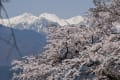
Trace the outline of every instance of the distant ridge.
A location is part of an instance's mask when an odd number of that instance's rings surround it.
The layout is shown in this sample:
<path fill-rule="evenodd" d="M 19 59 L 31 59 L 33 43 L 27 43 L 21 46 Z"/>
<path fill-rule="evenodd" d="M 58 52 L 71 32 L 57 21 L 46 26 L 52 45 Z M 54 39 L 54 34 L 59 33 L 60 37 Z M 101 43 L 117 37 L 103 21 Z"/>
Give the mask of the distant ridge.
<path fill-rule="evenodd" d="M 0 24 L 2 24 L 6 26 L 11 27 L 18 28 L 18 27 L 22 29 L 27 29 L 31 28 L 32 25 L 32 29 L 34 27 L 40 28 L 41 27 L 47 27 L 53 25 L 59 26 L 70 25 L 76 25 L 82 22 L 83 21 L 83 17 L 81 16 L 76 16 L 68 19 L 64 19 L 60 18 L 54 14 L 46 13 L 41 14 L 38 16 L 34 16 L 33 14 L 29 13 L 24 13 L 24 14 L 14 17 L 13 17 L 9 19 L 11 24 L 9 24 L 7 19 L 4 19 L 0 20 Z M 20 26 L 22 27 L 19 27 Z"/>

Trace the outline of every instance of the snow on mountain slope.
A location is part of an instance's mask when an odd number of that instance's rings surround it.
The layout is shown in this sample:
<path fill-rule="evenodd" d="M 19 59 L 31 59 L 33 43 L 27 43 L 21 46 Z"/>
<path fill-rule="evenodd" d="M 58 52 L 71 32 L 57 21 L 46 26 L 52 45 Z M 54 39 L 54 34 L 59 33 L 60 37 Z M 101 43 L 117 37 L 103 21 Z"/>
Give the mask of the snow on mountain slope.
<path fill-rule="evenodd" d="M 40 15 L 39 18 L 39 19 L 44 18 L 50 21 L 55 22 L 62 26 L 67 25 L 67 24 L 64 19 L 61 19 L 54 14 L 53 14 L 44 13 Z"/>
<path fill-rule="evenodd" d="M 10 27 L 10 26 L 14 28 L 25 29 L 33 29 L 31 30 L 36 29 L 40 29 L 44 27 L 55 26 L 59 26 L 70 25 L 75 24 L 73 25 L 81 23 L 83 21 L 83 17 L 79 16 L 74 17 L 67 19 L 63 19 L 58 17 L 54 14 L 44 13 L 38 16 L 35 16 L 29 13 L 25 13 L 16 17 L 11 18 L 9 19 L 10 21 L 10 25 L 9 22 L 7 19 L 0 20 L 0 24 L 2 24 L 6 26 Z"/>
<path fill-rule="evenodd" d="M 34 22 L 37 18 L 37 17 L 29 13 L 24 13 L 24 14 L 10 19 L 10 20 L 12 23 L 16 23 L 17 24 L 22 22 L 30 24 L 30 23 Z"/>
<path fill-rule="evenodd" d="M 12 27 L 21 23 L 22 24 L 27 23 L 25 24 L 30 24 L 36 20 L 37 18 L 38 17 L 31 15 L 33 14 L 27 13 L 25 13 L 16 17 L 10 18 L 9 20 L 5 19 L 1 20 L 1 22 L 0 23 L 6 26 L 11 26 L 12 24 Z M 9 22 L 10 20 L 10 24 Z"/>
<path fill-rule="evenodd" d="M 75 16 L 77 17 L 72 17 L 72 18 L 65 20 L 70 24 L 78 24 L 83 21 L 83 17 L 79 16 Z"/>

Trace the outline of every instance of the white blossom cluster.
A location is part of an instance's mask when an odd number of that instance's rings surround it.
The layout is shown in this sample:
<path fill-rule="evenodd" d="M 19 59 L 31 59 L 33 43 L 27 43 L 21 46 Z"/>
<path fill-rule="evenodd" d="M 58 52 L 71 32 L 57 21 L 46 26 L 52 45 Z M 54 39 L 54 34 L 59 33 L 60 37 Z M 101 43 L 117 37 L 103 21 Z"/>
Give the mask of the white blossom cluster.
<path fill-rule="evenodd" d="M 120 78 L 120 35 L 118 34 L 113 34 L 105 35 L 99 28 L 95 27 L 79 27 L 69 26 L 65 26 L 63 27 L 56 28 L 54 27 L 49 27 L 48 32 L 48 43 L 45 48 L 45 51 L 41 54 L 37 56 L 25 57 L 21 60 L 16 60 L 12 63 L 13 67 L 12 69 L 14 74 L 13 79 L 14 80 L 119 80 Z"/>

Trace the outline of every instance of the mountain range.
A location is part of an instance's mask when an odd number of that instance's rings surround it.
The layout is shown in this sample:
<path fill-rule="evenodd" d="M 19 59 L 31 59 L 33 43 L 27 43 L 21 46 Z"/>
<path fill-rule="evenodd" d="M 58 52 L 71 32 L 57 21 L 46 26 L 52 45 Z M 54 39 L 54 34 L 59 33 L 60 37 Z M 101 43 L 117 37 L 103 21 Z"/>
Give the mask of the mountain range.
<path fill-rule="evenodd" d="M 77 25 L 81 23 L 82 21 L 83 23 L 83 17 L 81 16 L 76 16 L 68 19 L 64 19 L 60 18 L 54 14 L 45 13 L 41 14 L 38 16 L 34 16 L 33 14 L 29 13 L 24 13 L 24 14 L 11 18 L 8 20 L 9 19 L 4 19 L 0 20 L 0 24 L 10 27 L 18 29 L 30 29 L 34 30 L 38 32 L 42 30 L 40 29 L 46 28 L 44 27 L 58 26 L 73 25 Z"/>

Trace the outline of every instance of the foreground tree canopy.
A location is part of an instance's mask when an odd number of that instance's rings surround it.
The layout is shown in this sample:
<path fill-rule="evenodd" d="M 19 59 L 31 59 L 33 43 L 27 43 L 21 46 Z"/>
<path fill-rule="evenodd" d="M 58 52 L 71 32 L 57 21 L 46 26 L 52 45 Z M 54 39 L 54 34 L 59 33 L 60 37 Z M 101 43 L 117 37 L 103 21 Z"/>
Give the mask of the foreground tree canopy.
<path fill-rule="evenodd" d="M 48 43 L 45 48 L 45 51 L 41 54 L 37 56 L 23 57 L 23 59 L 21 60 L 16 60 L 12 63 L 13 67 L 12 70 L 14 74 L 13 79 L 14 80 L 120 80 L 120 35 L 118 29 L 116 29 L 115 24 L 119 22 L 120 12 L 119 13 L 120 4 L 119 6 L 120 1 L 118 0 L 93 0 L 94 4 L 95 4 L 95 8 L 91 8 L 89 12 L 89 16 L 86 17 L 87 21 L 86 27 L 80 26 L 72 26 L 52 27 L 48 27 L 47 31 L 48 33 Z M 91 27 L 87 27 L 87 26 L 89 26 Z"/>

